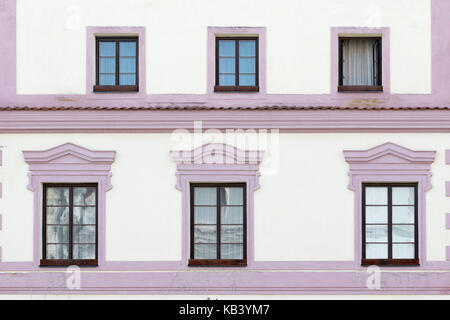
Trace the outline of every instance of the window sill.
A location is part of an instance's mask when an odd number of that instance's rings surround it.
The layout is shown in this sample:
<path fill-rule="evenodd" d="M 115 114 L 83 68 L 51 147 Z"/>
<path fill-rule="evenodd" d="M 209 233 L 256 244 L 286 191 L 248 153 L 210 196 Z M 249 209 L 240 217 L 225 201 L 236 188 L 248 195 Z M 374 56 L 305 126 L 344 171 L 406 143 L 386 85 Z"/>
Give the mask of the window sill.
<path fill-rule="evenodd" d="M 55 260 L 43 259 L 41 260 L 40 261 L 40 267 L 64 267 L 76 265 L 74 266 L 98 267 L 98 261 L 97 259 L 87 260 Z"/>
<path fill-rule="evenodd" d="M 259 92 L 259 86 L 215 86 L 214 89 L 215 92 Z"/>
<path fill-rule="evenodd" d="M 193 267 L 246 267 L 247 265 L 247 260 L 200 260 L 193 259 L 189 260 L 188 266 Z"/>
<path fill-rule="evenodd" d="M 137 85 L 131 86 L 105 86 L 95 85 L 93 88 L 93 92 L 137 92 L 140 90 L 139 89 Z"/>
<path fill-rule="evenodd" d="M 419 259 L 395 259 L 391 260 L 385 259 L 362 259 L 362 266 L 392 266 L 396 267 L 407 266 L 420 266 L 420 264 Z"/>
<path fill-rule="evenodd" d="M 383 92 L 383 86 L 345 86 L 342 85 L 338 86 L 338 92 Z"/>

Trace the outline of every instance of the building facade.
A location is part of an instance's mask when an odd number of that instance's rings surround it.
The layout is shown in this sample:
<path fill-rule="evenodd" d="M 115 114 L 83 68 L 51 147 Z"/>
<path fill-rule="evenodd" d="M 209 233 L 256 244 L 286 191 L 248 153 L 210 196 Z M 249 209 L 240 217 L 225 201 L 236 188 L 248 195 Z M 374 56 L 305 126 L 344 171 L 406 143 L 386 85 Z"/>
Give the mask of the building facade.
<path fill-rule="evenodd" d="M 450 288 L 450 136 L 450 0 L 292 0 L 274 1 L 148 0 L 122 1 L 0 0 L 0 294 L 51 294 L 246 295 L 449 294 Z"/>

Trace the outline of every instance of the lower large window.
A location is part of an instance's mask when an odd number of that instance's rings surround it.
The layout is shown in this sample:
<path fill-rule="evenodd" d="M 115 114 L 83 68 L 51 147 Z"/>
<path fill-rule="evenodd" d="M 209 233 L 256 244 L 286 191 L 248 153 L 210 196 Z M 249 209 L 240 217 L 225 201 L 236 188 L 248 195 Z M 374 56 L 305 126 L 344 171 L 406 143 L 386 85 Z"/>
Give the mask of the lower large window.
<path fill-rule="evenodd" d="M 245 184 L 191 184 L 191 254 L 189 265 L 194 266 L 205 266 L 209 265 L 216 266 L 246 266 L 246 188 Z"/>
<path fill-rule="evenodd" d="M 417 203 L 418 195 L 416 184 L 364 184 L 362 198 L 363 203 L 362 214 L 363 232 L 362 265 L 419 265 L 418 242 L 418 207 Z"/>
<path fill-rule="evenodd" d="M 47 266 L 84 265 L 97 265 L 97 217 L 98 197 L 96 184 L 75 184 L 71 185 L 59 184 L 44 184 L 43 231 L 43 258 L 40 265 Z"/>

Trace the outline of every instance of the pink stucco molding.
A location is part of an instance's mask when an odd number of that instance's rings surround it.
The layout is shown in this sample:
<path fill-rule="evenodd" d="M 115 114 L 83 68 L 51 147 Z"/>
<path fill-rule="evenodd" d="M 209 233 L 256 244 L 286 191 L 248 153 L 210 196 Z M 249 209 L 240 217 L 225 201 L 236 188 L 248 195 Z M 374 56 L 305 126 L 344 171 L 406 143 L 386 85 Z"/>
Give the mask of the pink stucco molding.
<path fill-rule="evenodd" d="M 355 263 L 360 265 L 362 242 L 361 236 L 362 228 L 361 209 L 362 201 L 362 184 L 374 182 L 413 182 L 418 183 L 419 223 L 419 255 L 422 266 L 426 264 L 426 192 L 431 189 L 431 177 L 430 166 L 434 162 L 436 151 L 414 151 L 392 143 L 385 143 L 385 144 L 366 150 L 358 150 L 344 151 L 344 156 L 350 168 L 349 175 L 350 180 L 349 189 L 355 192 L 354 204 L 355 210 Z"/>
<path fill-rule="evenodd" d="M 146 95 L 146 32 L 145 27 L 117 27 L 113 26 L 103 27 L 92 27 L 90 26 L 86 28 L 86 98 L 92 100 L 143 99 Z M 127 93 L 123 92 L 111 93 L 93 92 L 93 86 L 95 85 L 96 65 L 96 36 L 138 36 L 138 83 L 139 91 L 134 93 Z"/>
<path fill-rule="evenodd" d="M 111 165 L 114 161 L 115 157 L 115 151 L 93 151 L 71 143 L 67 143 L 48 150 L 38 151 L 23 151 L 25 161 L 29 166 L 29 182 L 28 189 L 34 192 L 34 240 L 33 265 L 38 266 L 41 258 L 42 246 L 42 185 L 45 183 L 98 183 L 98 233 L 98 255 L 99 265 L 105 264 L 105 233 L 106 211 L 106 192 L 112 188 L 111 183 Z"/>
<path fill-rule="evenodd" d="M 208 50 L 207 63 L 207 93 L 210 99 L 241 99 L 245 100 L 252 99 L 262 99 L 266 94 L 266 27 L 208 27 L 207 46 Z M 215 50 L 215 41 L 216 37 L 222 37 L 224 36 L 254 36 L 258 37 L 259 45 L 259 92 L 251 93 L 234 92 L 224 93 L 214 92 L 215 78 L 215 61 L 216 57 Z"/>
<path fill-rule="evenodd" d="M 378 28 L 356 27 L 331 27 L 331 95 L 337 99 L 349 99 L 361 99 L 362 94 L 365 99 L 382 99 L 389 98 L 390 94 L 390 28 L 386 27 Z M 373 93 L 356 93 L 338 92 L 339 64 L 339 38 L 347 36 L 365 36 L 369 37 L 378 36 L 382 38 L 382 78 L 383 92 Z"/>
<path fill-rule="evenodd" d="M 207 144 L 190 151 L 171 151 L 171 158 L 177 165 L 177 183 L 176 188 L 182 192 L 182 264 L 187 267 L 190 250 L 190 189 L 189 187 L 191 183 L 207 183 L 240 182 L 246 184 L 247 192 L 247 263 L 249 267 L 253 266 L 254 260 L 254 192 L 260 188 L 258 180 L 260 175 L 259 168 L 263 155 L 263 151 L 245 151 L 226 144 Z"/>

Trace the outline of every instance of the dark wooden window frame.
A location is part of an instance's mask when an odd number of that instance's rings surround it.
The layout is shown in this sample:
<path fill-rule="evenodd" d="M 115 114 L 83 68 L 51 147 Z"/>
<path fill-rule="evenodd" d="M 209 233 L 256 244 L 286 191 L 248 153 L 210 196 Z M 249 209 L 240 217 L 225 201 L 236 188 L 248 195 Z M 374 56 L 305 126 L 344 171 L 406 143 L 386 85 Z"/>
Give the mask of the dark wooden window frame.
<path fill-rule="evenodd" d="M 192 267 L 247 267 L 247 191 L 245 183 L 191 183 L 190 186 L 190 259 L 188 265 Z M 220 193 L 220 188 L 227 187 L 241 187 L 243 190 L 243 241 L 243 259 L 233 259 L 229 260 L 223 259 L 194 259 L 194 189 L 198 187 L 203 187 L 216 188 L 217 190 L 216 204 L 217 208 L 217 218 L 216 222 L 217 230 L 217 256 L 220 257 L 220 238 L 221 216 Z"/>
<path fill-rule="evenodd" d="M 363 183 L 362 188 L 362 266 L 370 266 L 374 265 L 381 266 L 420 266 L 419 253 L 419 228 L 418 223 L 419 219 L 418 212 L 418 183 Z M 413 187 L 415 191 L 415 224 L 414 222 L 415 230 L 415 259 L 392 259 L 392 244 L 393 246 L 392 233 L 392 189 L 395 187 Z M 388 188 L 388 259 L 366 259 L 366 187 L 384 187 Z"/>
<path fill-rule="evenodd" d="M 241 37 L 216 37 L 215 48 L 215 83 L 214 92 L 259 92 L 259 37 L 247 37 L 243 36 Z M 238 44 L 240 40 L 255 40 L 255 86 L 240 86 L 239 83 L 239 44 Z M 219 75 L 220 71 L 219 66 L 220 61 L 219 54 L 219 42 L 222 40 L 235 40 L 235 71 L 236 77 L 234 86 L 219 86 Z"/>
<path fill-rule="evenodd" d="M 43 210 L 42 239 L 43 258 L 39 261 L 41 267 L 51 266 L 56 267 L 76 265 L 79 266 L 98 266 L 98 185 L 93 183 L 71 184 L 48 183 L 43 185 Z M 73 255 L 73 189 L 78 187 L 91 187 L 96 189 L 96 247 L 95 249 L 96 259 L 72 259 Z M 51 188 L 54 187 L 69 188 L 69 259 L 46 259 L 46 251 L 47 243 L 46 239 L 47 235 L 47 217 L 46 213 L 47 207 L 47 188 Z"/>
<path fill-rule="evenodd" d="M 339 37 L 339 79 L 338 92 L 383 92 L 382 77 L 382 37 Z M 376 71 L 378 76 L 377 79 L 377 85 L 371 86 L 344 85 L 343 84 L 343 41 L 346 40 L 374 40 L 374 39 L 378 41 L 377 55 L 378 57 L 377 69 Z"/>
<path fill-rule="evenodd" d="M 96 37 L 96 83 L 93 89 L 94 92 L 139 92 L 139 87 L 138 85 L 139 81 L 139 37 Z M 115 72 L 115 77 L 116 81 L 115 85 L 99 85 L 99 78 L 100 72 L 99 65 L 100 60 L 99 53 L 100 55 L 99 46 L 100 42 L 116 42 L 116 51 L 115 55 L 116 59 Z M 136 42 L 136 85 L 120 85 L 120 47 L 119 42 Z"/>

